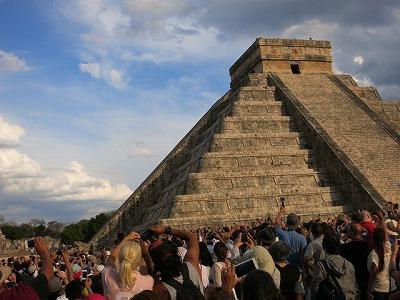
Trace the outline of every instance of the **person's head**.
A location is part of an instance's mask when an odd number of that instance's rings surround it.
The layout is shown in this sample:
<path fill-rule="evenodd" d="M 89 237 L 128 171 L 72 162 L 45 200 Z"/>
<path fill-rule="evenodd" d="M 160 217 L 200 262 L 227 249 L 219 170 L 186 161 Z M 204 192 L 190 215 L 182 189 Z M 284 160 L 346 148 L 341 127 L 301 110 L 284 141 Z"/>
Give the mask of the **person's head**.
<path fill-rule="evenodd" d="M 216 256 L 218 261 L 225 261 L 227 257 L 228 253 L 228 249 L 226 245 L 222 242 L 219 242 L 214 245 L 214 253 Z"/>
<path fill-rule="evenodd" d="M 289 213 L 287 216 L 286 224 L 288 229 L 290 230 L 294 230 L 295 229 L 299 226 L 299 221 L 300 223 L 299 217 L 294 213 Z"/>
<path fill-rule="evenodd" d="M 271 228 L 266 228 L 258 231 L 257 230 L 256 237 L 256 241 L 257 245 L 266 247 L 267 248 L 271 246 L 275 241 L 276 239 L 276 235 L 273 229 Z"/>
<path fill-rule="evenodd" d="M 93 292 L 94 293 L 102 295 L 104 294 L 104 290 L 102 282 L 102 276 L 103 275 L 100 274 L 92 276 L 92 283 L 91 288 Z"/>
<path fill-rule="evenodd" d="M 135 270 L 136 272 L 140 266 L 141 262 L 141 248 L 138 243 L 133 241 L 129 241 L 124 244 L 123 245 L 120 250 L 118 260 L 119 258 L 119 276 L 120 282 L 123 287 L 134 287 L 136 280 Z"/>
<path fill-rule="evenodd" d="M 200 262 L 202 265 L 211 267 L 213 264 L 212 256 L 211 255 L 209 251 L 208 252 L 207 244 L 203 242 L 199 242 L 199 246 L 200 250 L 199 256 Z"/>
<path fill-rule="evenodd" d="M 361 212 L 360 211 L 356 211 L 358 212 L 353 213 L 351 217 L 351 218 L 355 223 L 359 223 L 363 222 L 363 217 Z"/>
<path fill-rule="evenodd" d="M 132 297 L 130 300 L 158 300 L 159 298 L 157 294 L 152 291 L 148 290 L 145 290 Z"/>
<path fill-rule="evenodd" d="M 338 254 L 340 249 L 340 241 L 339 237 L 335 234 L 326 234 L 323 239 L 323 243 L 322 244 L 324 249 L 327 254 L 332 254 L 330 255 Z"/>
<path fill-rule="evenodd" d="M 289 255 L 289 247 L 286 242 L 282 241 L 278 241 L 274 243 L 269 250 L 271 255 L 275 262 L 282 262 L 286 261 Z"/>
<path fill-rule="evenodd" d="M 369 211 L 365 210 L 362 210 L 360 213 L 362 218 L 362 222 L 372 222 L 372 217 Z"/>
<path fill-rule="evenodd" d="M 314 238 L 317 238 L 323 235 L 324 233 L 324 228 L 321 223 L 313 223 L 311 226 L 311 232 Z"/>
<path fill-rule="evenodd" d="M 280 293 L 275 284 L 271 276 L 267 273 L 263 271 L 259 270 L 255 270 L 247 274 L 247 275 L 242 282 L 241 286 L 242 300 L 276 300 L 281 299 Z"/>
<path fill-rule="evenodd" d="M 81 281 L 78 279 L 76 279 L 68 283 L 65 289 L 66 297 L 70 300 L 80 299 L 81 297 L 83 287 Z"/>
<path fill-rule="evenodd" d="M 348 236 L 353 240 L 361 240 L 362 238 L 363 228 L 360 224 L 356 223 L 351 223 L 349 227 L 348 228 Z"/>
<path fill-rule="evenodd" d="M 179 276 L 181 273 L 180 271 L 182 262 L 181 258 L 178 253 L 178 249 L 176 243 L 168 240 L 159 239 L 150 245 L 149 250 L 150 255 L 154 264 L 155 271 L 160 275 L 163 281 L 165 281 Z"/>

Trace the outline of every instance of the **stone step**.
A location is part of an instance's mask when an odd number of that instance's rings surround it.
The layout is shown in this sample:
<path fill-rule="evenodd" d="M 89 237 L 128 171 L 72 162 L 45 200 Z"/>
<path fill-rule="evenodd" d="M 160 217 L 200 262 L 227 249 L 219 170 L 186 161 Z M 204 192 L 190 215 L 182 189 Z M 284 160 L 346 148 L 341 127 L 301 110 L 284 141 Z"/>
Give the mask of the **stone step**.
<path fill-rule="evenodd" d="M 200 168 L 201 172 L 214 168 L 224 170 L 234 169 L 243 170 L 243 168 L 268 169 L 277 168 L 291 168 L 295 169 L 300 168 L 308 168 L 308 163 L 311 159 L 312 152 L 310 150 L 302 149 L 290 149 L 294 146 L 276 146 L 269 149 L 240 151 L 236 152 L 212 152 L 206 153 L 200 163 Z"/>
<path fill-rule="evenodd" d="M 211 144 L 210 151 L 214 152 L 221 151 L 242 151 L 248 149 L 270 149 L 279 146 L 288 146 L 305 147 L 307 144 L 306 138 L 295 132 L 260 133 L 252 132 L 244 133 L 229 132 L 215 135 L 214 136 Z"/>
<path fill-rule="evenodd" d="M 293 121 L 291 121 L 290 117 L 285 116 L 281 116 L 267 117 L 259 116 L 253 117 L 248 116 L 244 117 L 226 117 L 223 121 L 221 125 L 220 133 L 235 132 L 258 132 L 256 133 L 265 132 L 280 132 L 285 131 L 289 132 L 294 130 L 295 125 Z"/>
<path fill-rule="evenodd" d="M 318 186 L 321 177 L 323 180 L 326 174 L 319 173 L 309 169 L 301 171 L 293 170 L 264 170 L 260 171 L 222 172 L 215 172 L 193 173 L 189 175 L 186 187 L 186 194 L 192 194 L 204 191 L 214 191 L 242 189 L 246 187 L 248 188 L 263 189 L 267 188 L 279 190 L 282 186 Z"/>
<path fill-rule="evenodd" d="M 286 114 L 286 112 L 282 103 L 283 102 L 275 101 L 268 102 L 266 101 L 250 101 L 252 100 L 247 101 L 239 100 L 234 103 L 233 107 L 232 116 L 241 116 L 268 115 L 266 114 L 275 115 L 282 115 Z"/>
<path fill-rule="evenodd" d="M 260 87 L 253 86 L 249 87 L 241 87 L 238 92 L 237 97 L 237 99 L 241 100 L 268 101 L 275 100 L 275 87 Z"/>
<path fill-rule="evenodd" d="M 263 215 L 277 216 L 280 206 L 279 204 L 266 202 L 267 203 L 258 203 L 254 200 L 245 202 L 231 200 L 227 200 L 223 202 L 194 203 L 184 203 L 185 205 L 177 203 L 177 206 L 172 209 L 171 216 L 182 218 L 190 216 L 200 216 L 214 213 L 217 211 L 221 214 L 227 214 L 229 213 L 234 214 L 237 212 L 258 215 L 261 211 Z M 319 202 L 321 203 L 309 203 L 285 205 L 285 211 L 290 212 L 301 213 L 314 212 L 317 210 L 333 210 L 332 207 L 337 207 L 333 202 L 327 203 Z"/>
<path fill-rule="evenodd" d="M 240 224 L 256 225 L 258 219 L 264 219 L 268 213 L 268 211 L 261 211 L 261 210 L 255 213 L 239 212 L 235 212 L 235 214 L 211 214 L 207 215 L 203 214 L 195 217 L 184 217 L 164 219 L 163 218 L 162 223 L 170 226 L 194 229 L 206 226 L 209 226 L 214 229 L 219 227 L 232 225 L 233 223 Z M 312 211 L 306 211 L 302 212 L 296 211 L 295 213 L 299 215 L 302 221 L 305 221 L 316 218 L 324 219 L 335 216 L 340 213 L 353 211 L 351 206 L 332 206 L 330 207 L 325 207 L 317 208 Z M 288 208 L 287 213 L 291 212 Z M 224 223 L 220 221 L 224 219 Z"/>
<path fill-rule="evenodd" d="M 330 205 L 341 202 L 339 191 L 334 192 L 321 190 L 316 190 L 315 193 L 310 193 L 298 194 L 300 193 L 291 194 L 271 195 L 256 193 L 253 195 L 237 195 L 233 194 L 228 196 L 219 194 L 209 194 L 178 195 L 175 199 L 176 207 L 185 211 L 186 207 L 190 210 L 192 206 L 203 205 L 205 210 L 212 209 L 209 205 L 216 205 L 219 203 L 228 205 L 229 209 L 242 209 L 252 207 L 279 207 L 281 204 L 280 198 L 285 197 L 285 206 L 302 205 L 307 204 L 312 205 L 316 204 Z"/>

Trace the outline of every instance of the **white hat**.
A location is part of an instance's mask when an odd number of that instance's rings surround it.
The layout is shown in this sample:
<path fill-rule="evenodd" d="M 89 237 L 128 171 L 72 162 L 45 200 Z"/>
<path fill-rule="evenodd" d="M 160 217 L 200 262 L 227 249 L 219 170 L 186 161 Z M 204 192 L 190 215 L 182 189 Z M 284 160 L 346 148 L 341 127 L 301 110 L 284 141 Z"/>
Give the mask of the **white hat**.
<path fill-rule="evenodd" d="M 385 219 L 385 223 L 387 227 L 387 231 L 390 235 L 394 236 L 398 236 L 397 227 L 397 221 L 391 219 L 387 219 L 386 221 Z"/>
<path fill-rule="evenodd" d="M 98 273 L 99 272 L 100 273 L 104 270 L 105 266 L 100 264 L 99 265 L 95 265 L 97 266 L 95 267 Z"/>

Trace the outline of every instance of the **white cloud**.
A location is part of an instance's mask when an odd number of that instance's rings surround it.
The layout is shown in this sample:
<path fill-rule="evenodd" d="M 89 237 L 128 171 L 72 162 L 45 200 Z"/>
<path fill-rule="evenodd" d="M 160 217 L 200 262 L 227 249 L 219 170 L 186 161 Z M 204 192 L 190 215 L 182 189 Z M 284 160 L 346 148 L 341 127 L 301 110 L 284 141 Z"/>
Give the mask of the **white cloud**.
<path fill-rule="evenodd" d="M 15 146 L 19 144 L 21 136 L 25 135 L 25 130 L 21 127 L 20 126 L 11 124 L 2 118 L 0 116 L 0 147 L 3 146 Z"/>
<path fill-rule="evenodd" d="M 356 56 L 353 58 L 353 62 L 358 65 L 361 66 L 363 64 L 364 60 L 362 56 Z"/>
<path fill-rule="evenodd" d="M 26 72 L 32 70 L 32 69 L 23 59 L 19 58 L 13 53 L 9 52 L 5 52 L 1 50 L 0 51 L 0 72 Z"/>
<path fill-rule="evenodd" d="M 102 79 L 112 86 L 116 88 L 121 88 L 121 89 L 126 87 L 126 82 L 123 77 L 123 73 L 120 71 L 107 65 L 101 65 L 97 63 L 80 63 L 79 68 L 83 73 L 87 73 L 91 76 L 96 79 Z"/>
<path fill-rule="evenodd" d="M 366 76 L 361 76 L 363 75 L 355 74 L 357 75 L 352 75 L 352 76 L 358 85 L 364 87 L 372 86 L 374 85 L 370 78 Z"/>
<path fill-rule="evenodd" d="M 135 149 L 132 153 L 132 156 L 141 157 L 148 157 L 153 156 L 153 152 L 149 149 L 144 147 L 140 147 L 136 149 Z M 130 156 L 131 156 L 131 155 L 127 155 Z"/>
<path fill-rule="evenodd" d="M 5 148 L 0 148 L 0 190 L 8 196 L 29 194 L 31 198 L 36 196 L 39 201 L 47 200 L 68 201 L 102 200 L 120 202 L 124 201 L 133 191 L 124 184 L 113 184 L 107 179 L 90 176 L 84 166 L 75 161 L 71 162 L 65 169 L 58 168 L 55 172 L 41 167 L 39 163 L 32 159 L 26 154 L 20 152 L 10 146 Z M 21 127 L 11 124 L 0 118 L 0 132 L 10 140 L 17 144 L 24 131 Z"/>
<path fill-rule="evenodd" d="M 101 78 L 100 77 L 100 65 L 96 63 L 80 63 L 79 66 L 80 70 L 85 73 L 85 72 L 89 74 L 93 77 L 97 79 Z"/>
<path fill-rule="evenodd" d="M 293 38 L 304 39 L 311 38 L 316 40 L 319 39 L 329 39 L 329 37 L 336 33 L 340 28 L 338 24 L 334 23 L 323 22 L 317 19 L 308 20 L 307 21 L 290 26 L 283 31 L 282 37 L 289 38 Z"/>

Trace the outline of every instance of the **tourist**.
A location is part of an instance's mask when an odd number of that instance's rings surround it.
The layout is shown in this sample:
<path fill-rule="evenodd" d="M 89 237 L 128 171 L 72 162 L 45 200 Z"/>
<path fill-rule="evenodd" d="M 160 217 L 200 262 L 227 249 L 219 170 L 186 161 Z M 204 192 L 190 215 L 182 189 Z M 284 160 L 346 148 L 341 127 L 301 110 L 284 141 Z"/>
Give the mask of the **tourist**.
<path fill-rule="evenodd" d="M 280 273 L 280 285 L 276 285 L 278 286 L 284 299 L 289 300 L 299 300 L 304 298 L 305 293 L 300 270 L 298 266 L 290 264 L 287 259 L 289 255 L 289 247 L 285 242 L 281 241 L 277 241 L 270 247 L 270 252 L 275 262 L 276 266 Z"/>
<path fill-rule="evenodd" d="M 340 289 L 344 294 L 347 300 L 356 300 L 358 292 L 354 268 L 352 264 L 344 258 L 339 255 L 340 247 L 340 238 L 335 234 L 325 234 L 323 241 L 323 247 L 326 254 L 326 257 L 314 266 L 312 278 L 312 298 L 319 300 L 320 298 L 318 293 L 320 288 L 319 284 L 325 279 L 328 278 L 331 282 L 333 286 L 337 286 L 336 281 L 338 284 Z"/>
<path fill-rule="evenodd" d="M 374 230 L 372 237 L 372 250 L 368 257 L 367 265 L 370 275 L 368 283 L 367 296 L 375 300 L 387 299 L 390 289 L 391 280 L 390 271 L 390 264 L 392 252 L 388 234 L 386 228 L 383 215 L 380 211 L 377 215 L 379 219 L 378 227 Z"/>
<path fill-rule="evenodd" d="M 311 242 L 307 245 L 304 254 L 303 259 L 304 283 L 307 289 L 309 293 L 312 280 L 312 276 L 315 264 L 316 264 L 321 260 L 325 258 L 325 254 L 322 243 L 324 235 L 324 226 L 320 223 L 312 223 L 310 229 L 311 232 L 310 237 Z M 307 294 L 307 300 L 311 296 Z"/>
<path fill-rule="evenodd" d="M 279 290 L 276 286 L 271 276 L 267 273 L 260 270 L 256 270 L 249 273 L 243 280 L 241 287 L 241 300 L 278 300 L 282 299 L 280 295 Z"/>
<path fill-rule="evenodd" d="M 286 209 L 282 206 L 280 209 L 278 214 L 275 220 L 275 231 L 279 239 L 286 242 L 289 246 L 289 251 L 290 253 L 288 259 L 289 263 L 294 264 L 300 266 L 300 258 L 307 244 L 306 240 L 304 236 L 296 232 L 295 230 L 299 225 L 299 218 L 296 214 L 292 213 L 288 214 L 286 222 L 287 230 L 282 229 L 282 217 Z"/>
<path fill-rule="evenodd" d="M 342 244 L 340 248 L 340 255 L 353 264 L 355 271 L 356 280 L 359 288 L 360 294 L 360 299 L 366 299 L 366 290 L 367 292 L 369 273 L 367 267 L 367 261 L 370 250 L 367 242 L 362 239 L 363 228 L 359 224 L 355 223 L 351 223 L 348 229 L 348 235 L 350 239 L 349 243 Z"/>
<path fill-rule="evenodd" d="M 153 290 L 154 280 L 150 275 L 138 273 L 139 268 L 141 265 L 142 257 L 146 264 L 147 270 L 151 270 L 151 264 L 147 249 L 139 244 L 140 235 L 136 232 L 132 232 L 125 236 L 122 240 L 112 251 L 106 262 L 105 270 L 103 272 L 103 277 L 104 293 L 107 299 L 112 300 L 117 300 L 122 298 L 120 297 L 131 297 L 139 293 L 144 290 Z M 118 259 L 118 270 L 116 267 L 116 262 Z"/>
<path fill-rule="evenodd" d="M 151 244 L 149 248 L 150 253 L 154 266 L 154 270 L 159 276 L 161 281 L 154 286 L 154 292 L 162 299 L 167 299 L 176 300 L 178 295 L 177 286 L 181 286 L 186 278 L 185 284 L 191 286 L 191 292 L 195 293 L 200 300 L 204 292 L 201 276 L 199 253 L 199 245 L 197 235 L 189 231 L 174 229 L 160 225 L 151 226 L 150 230 L 160 235 L 169 235 L 176 236 L 184 240 L 187 245 L 187 250 L 183 263 L 178 252 L 178 248 L 176 244 L 168 239 L 160 238 Z"/>
<path fill-rule="evenodd" d="M 362 221 L 360 224 L 367 232 L 367 237 L 369 245 L 371 246 L 372 240 L 372 235 L 376 228 L 376 224 L 374 223 L 372 218 L 370 212 L 366 210 L 362 210 L 361 213 Z"/>
<path fill-rule="evenodd" d="M 212 266 L 210 272 L 210 277 L 214 286 L 219 287 L 223 286 L 222 285 L 222 277 L 221 277 L 223 270 L 225 270 L 232 265 L 230 261 L 227 257 L 228 253 L 228 249 L 226 245 L 222 242 L 219 242 L 214 245 L 214 253 L 217 259 L 217 260 Z"/>

